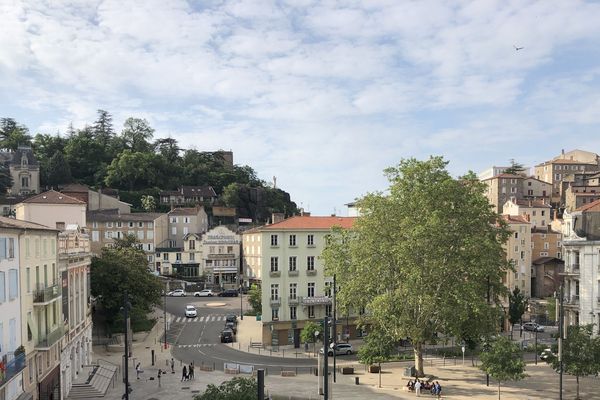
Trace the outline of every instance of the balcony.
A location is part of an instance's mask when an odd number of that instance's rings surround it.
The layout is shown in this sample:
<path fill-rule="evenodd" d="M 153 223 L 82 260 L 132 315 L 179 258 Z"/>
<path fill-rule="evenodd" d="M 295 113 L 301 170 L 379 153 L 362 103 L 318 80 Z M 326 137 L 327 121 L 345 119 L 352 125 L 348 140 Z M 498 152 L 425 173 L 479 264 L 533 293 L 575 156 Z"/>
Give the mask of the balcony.
<path fill-rule="evenodd" d="M 311 297 L 305 297 L 301 299 L 301 302 L 303 306 L 325 305 L 331 305 L 332 302 L 330 298 L 326 296 L 315 296 Z"/>
<path fill-rule="evenodd" d="M 567 296 L 565 299 L 565 305 L 567 305 L 574 306 L 579 305 L 579 295 L 573 295 L 570 297 Z"/>
<path fill-rule="evenodd" d="M 299 304 L 300 300 L 300 298 L 296 296 L 292 297 L 289 297 L 288 299 L 288 303 L 290 306 L 297 305 Z"/>
<path fill-rule="evenodd" d="M 34 291 L 33 296 L 33 301 L 35 305 L 45 305 L 61 296 L 60 286 L 57 284 L 48 287 L 39 289 Z"/>
<path fill-rule="evenodd" d="M 288 276 L 290 277 L 294 277 L 299 276 L 299 271 L 297 270 L 288 270 Z"/>
<path fill-rule="evenodd" d="M 281 272 L 277 270 L 273 270 L 269 272 L 269 276 L 272 278 L 279 278 L 281 276 Z"/>
<path fill-rule="evenodd" d="M 307 270 L 306 272 L 308 277 L 309 276 L 315 276 L 317 275 L 317 271 L 313 269 L 311 270 Z"/>
<path fill-rule="evenodd" d="M 0 387 L 10 381 L 13 377 L 19 373 L 25 368 L 26 364 L 26 354 L 22 353 L 15 356 L 14 353 L 6 353 L 2 358 L 2 363 L 4 367 L 0 371 Z"/>
<path fill-rule="evenodd" d="M 53 345 L 59 340 L 61 339 L 64 333 L 64 329 L 62 326 L 58 326 L 58 327 L 51 331 L 44 334 L 40 334 L 37 341 L 35 345 L 36 349 L 40 349 L 44 350 L 49 348 Z"/>
<path fill-rule="evenodd" d="M 281 298 L 277 297 L 277 298 L 272 297 L 270 300 L 270 306 L 273 307 L 279 307 L 281 303 Z"/>

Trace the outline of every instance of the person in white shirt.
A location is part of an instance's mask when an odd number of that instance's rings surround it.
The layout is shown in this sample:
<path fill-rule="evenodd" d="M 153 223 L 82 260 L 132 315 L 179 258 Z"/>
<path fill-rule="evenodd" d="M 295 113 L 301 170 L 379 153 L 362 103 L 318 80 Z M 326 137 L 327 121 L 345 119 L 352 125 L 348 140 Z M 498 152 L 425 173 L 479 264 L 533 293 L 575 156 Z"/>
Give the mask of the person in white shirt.
<path fill-rule="evenodd" d="M 418 398 L 420 395 L 421 383 L 417 378 L 416 382 L 414 386 L 416 395 Z"/>

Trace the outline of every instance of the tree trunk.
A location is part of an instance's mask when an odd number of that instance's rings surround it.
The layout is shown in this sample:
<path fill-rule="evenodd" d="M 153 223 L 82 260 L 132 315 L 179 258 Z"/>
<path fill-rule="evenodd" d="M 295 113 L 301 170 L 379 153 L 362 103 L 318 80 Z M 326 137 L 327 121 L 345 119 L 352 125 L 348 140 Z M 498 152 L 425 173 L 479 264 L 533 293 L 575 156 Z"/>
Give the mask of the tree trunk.
<path fill-rule="evenodd" d="M 576 379 L 576 399 L 579 399 L 580 398 L 579 393 L 579 377 L 577 374 Z"/>
<path fill-rule="evenodd" d="M 499 380 L 498 383 L 498 400 L 502 399 L 501 398 L 500 395 L 501 397 L 500 384 L 501 384 Z"/>
<path fill-rule="evenodd" d="M 379 388 L 381 388 L 381 363 L 378 363 L 378 367 L 379 371 L 378 370 L 379 384 Z"/>
<path fill-rule="evenodd" d="M 416 376 L 420 377 L 424 376 L 423 361 L 423 354 L 422 343 L 419 342 L 414 344 L 414 352 L 415 360 Z"/>

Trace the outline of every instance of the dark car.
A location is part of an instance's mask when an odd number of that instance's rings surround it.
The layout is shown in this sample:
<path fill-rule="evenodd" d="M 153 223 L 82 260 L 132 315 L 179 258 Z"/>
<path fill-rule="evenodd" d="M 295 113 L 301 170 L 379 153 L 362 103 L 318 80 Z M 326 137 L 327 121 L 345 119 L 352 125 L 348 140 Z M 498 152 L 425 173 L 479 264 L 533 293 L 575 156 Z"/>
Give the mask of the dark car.
<path fill-rule="evenodd" d="M 225 329 L 221 332 L 220 337 L 220 342 L 223 343 L 233 343 L 234 341 L 234 332 L 230 329 Z"/>
<path fill-rule="evenodd" d="M 238 291 L 234 289 L 227 289 L 221 292 L 220 292 L 218 296 L 223 297 L 238 297 Z"/>
<path fill-rule="evenodd" d="M 237 324 L 237 315 L 233 314 L 230 314 L 226 315 L 226 322 L 231 322 L 235 324 Z"/>
<path fill-rule="evenodd" d="M 225 325 L 225 329 L 230 329 L 232 330 L 234 334 L 237 334 L 237 330 L 236 325 L 234 322 L 226 322 Z"/>

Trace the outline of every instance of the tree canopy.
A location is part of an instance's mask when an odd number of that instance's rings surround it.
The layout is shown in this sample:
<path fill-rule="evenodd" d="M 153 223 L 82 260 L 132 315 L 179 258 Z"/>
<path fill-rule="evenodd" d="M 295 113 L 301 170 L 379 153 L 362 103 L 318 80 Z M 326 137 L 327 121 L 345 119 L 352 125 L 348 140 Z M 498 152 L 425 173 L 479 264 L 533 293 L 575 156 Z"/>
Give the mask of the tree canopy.
<path fill-rule="evenodd" d="M 520 292 L 519 288 L 515 287 L 513 291 L 509 295 L 509 322 L 513 325 L 521 321 L 522 317 L 526 310 L 528 303 L 528 301 L 524 294 Z"/>
<path fill-rule="evenodd" d="M 253 400 L 257 399 L 258 387 L 257 381 L 253 378 L 240 377 L 236 377 L 232 379 L 224 382 L 221 385 L 217 386 L 211 383 L 207 387 L 203 394 L 194 396 L 194 400 Z"/>
<path fill-rule="evenodd" d="M 402 160 L 398 166 L 385 170 L 390 186 L 386 193 L 371 193 L 356 202 L 361 214 L 349 235 L 341 236 L 334 231 L 328 241 L 324 259 L 328 276 L 337 273 L 340 289 L 338 293 L 339 304 L 356 310 L 364 308 L 368 311 L 363 318 L 394 340 L 410 337 L 414 348 L 418 374 L 423 375 L 423 344 L 434 337 L 436 331 L 461 338 L 467 323 L 471 324 L 470 332 L 482 335 L 495 330 L 499 314 L 501 296 L 507 294 L 501 279 L 510 267 L 505 258 L 503 245 L 510 235 L 505 223 L 492 211 L 484 194 L 484 187 L 472 173 L 460 179 L 453 179 L 446 170 L 447 162 L 440 157 L 432 157 L 425 162 L 412 159 Z M 339 241 L 345 241 L 348 250 L 340 250 Z M 487 301 L 488 289 L 491 294 L 489 305 Z"/>
<path fill-rule="evenodd" d="M 505 337 L 499 337 L 491 343 L 489 350 L 480 354 L 481 365 L 480 368 L 492 377 L 498 380 L 498 397 L 500 400 L 500 392 L 501 382 L 521 380 L 525 377 L 525 362 L 523 361 L 521 352 L 518 346 L 509 339 Z"/>

